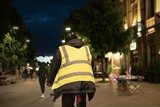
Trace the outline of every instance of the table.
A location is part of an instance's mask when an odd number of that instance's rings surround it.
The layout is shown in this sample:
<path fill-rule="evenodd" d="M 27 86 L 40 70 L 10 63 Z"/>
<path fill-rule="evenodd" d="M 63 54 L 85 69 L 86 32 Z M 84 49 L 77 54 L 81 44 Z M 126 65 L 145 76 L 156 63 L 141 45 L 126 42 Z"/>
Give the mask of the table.
<path fill-rule="evenodd" d="M 139 76 L 127 75 L 121 75 L 117 77 L 118 90 L 121 91 L 126 91 L 126 90 L 130 92 L 131 93 L 135 93 L 136 91 L 140 91 L 142 93 L 144 92 L 140 89 L 141 81 L 145 78 L 143 76 Z"/>

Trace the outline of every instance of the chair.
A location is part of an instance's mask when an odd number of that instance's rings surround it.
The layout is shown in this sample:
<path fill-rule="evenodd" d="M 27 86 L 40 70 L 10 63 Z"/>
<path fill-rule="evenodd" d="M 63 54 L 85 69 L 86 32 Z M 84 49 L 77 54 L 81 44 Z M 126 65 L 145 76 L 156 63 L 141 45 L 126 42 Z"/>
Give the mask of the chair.
<path fill-rule="evenodd" d="M 127 91 L 128 87 L 127 82 L 125 79 L 117 78 L 116 81 L 117 79 L 117 84 L 118 88 L 117 86 L 118 90 L 118 91 L 122 91 L 123 92 Z"/>
<path fill-rule="evenodd" d="M 132 81 L 128 81 L 128 91 L 131 93 L 135 93 L 136 91 L 140 91 L 142 94 L 143 92 L 140 88 L 141 83 L 142 79 L 138 78 L 137 77 L 137 82 Z"/>
<path fill-rule="evenodd" d="M 123 91 L 121 92 L 127 91 L 131 93 L 135 93 L 136 91 L 140 91 L 142 93 L 144 92 L 140 89 L 141 81 L 145 78 L 141 76 L 129 76 L 131 77 L 126 76 L 128 77 L 123 78 L 125 77 L 117 78 L 116 78 L 118 89 L 118 91 Z M 135 81 L 136 79 L 136 83 Z"/>

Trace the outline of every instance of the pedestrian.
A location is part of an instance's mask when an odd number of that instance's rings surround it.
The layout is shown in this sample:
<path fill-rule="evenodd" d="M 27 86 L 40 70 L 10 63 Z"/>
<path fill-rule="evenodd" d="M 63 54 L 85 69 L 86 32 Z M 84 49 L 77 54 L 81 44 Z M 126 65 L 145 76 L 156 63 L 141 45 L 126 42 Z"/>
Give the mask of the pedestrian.
<path fill-rule="evenodd" d="M 32 69 L 34 68 L 30 69 L 30 78 L 33 79 L 34 69 Z"/>
<path fill-rule="evenodd" d="M 39 78 L 39 82 L 41 90 L 42 95 L 40 96 L 43 98 L 44 98 L 45 86 L 46 79 L 48 74 L 48 69 L 46 67 L 45 63 L 41 62 L 43 63 L 39 63 L 39 69 L 37 73 L 37 74 Z"/>
<path fill-rule="evenodd" d="M 23 72 L 23 78 L 26 79 L 28 78 L 28 67 L 26 66 Z"/>
<path fill-rule="evenodd" d="M 109 79 L 109 84 L 108 85 L 110 86 L 112 82 L 112 75 L 111 77 L 112 73 L 112 68 L 111 61 L 108 61 L 107 68 L 107 72 Z"/>
<path fill-rule="evenodd" d="M 52 88 L 54 92 L 54 96 L 53 101 L 54 101 L 62 95 L 62 107 L 74 107 L 75 97 L 78 95 L 80 95 L 82 100 L 81 101 L 81 107 L 86 107 L 86 95 L 88 95 L 89 101 L 93 98 L 96 89 L 95 86 L 95 81 L 92 68 L 93 66 L 93 62 L 89 47 L 85 45 L 84 44 L 77 36 L 76 33 L 72 32 L 68 32 L 70 33 L 65 34 L 65 39 L 66 43 L 58 48 L 55 54 L 51 63 L 51 68 L 50 72 L 48 76 L 47 83 L 48 86 L 52 86 Z"/>
<path fill-rule="evenodd" d="M 55 95 L 54 94 L 53 90 L 51 89 L 50 97 L 51 96 Z M 48 71 L 49 74 L 51 68 L 49 64 Z"/>

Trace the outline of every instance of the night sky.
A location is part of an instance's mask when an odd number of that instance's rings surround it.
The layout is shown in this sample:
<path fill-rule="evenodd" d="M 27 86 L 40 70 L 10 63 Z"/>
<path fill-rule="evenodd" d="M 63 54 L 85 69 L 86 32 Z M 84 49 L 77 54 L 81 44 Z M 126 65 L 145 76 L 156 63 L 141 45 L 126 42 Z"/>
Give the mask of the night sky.
<path fill-rule="evenodd" d="M 13 6 L 17 8 L 18 12 L 23 16 L 24 22 L 27 28 L 32 32 L 34 41 L 34 46 L 38 52 L 39 52 L 45 55 L 54 55 L 55 52 L 57 48 L 60 44 L 61 40 L 61 36 L 64 29 L 63 22 L 67 17 L 69 17 L 71 11 L 77 9 L 78 9 L 91 0 L 12 0 L 12 2 Z"/>

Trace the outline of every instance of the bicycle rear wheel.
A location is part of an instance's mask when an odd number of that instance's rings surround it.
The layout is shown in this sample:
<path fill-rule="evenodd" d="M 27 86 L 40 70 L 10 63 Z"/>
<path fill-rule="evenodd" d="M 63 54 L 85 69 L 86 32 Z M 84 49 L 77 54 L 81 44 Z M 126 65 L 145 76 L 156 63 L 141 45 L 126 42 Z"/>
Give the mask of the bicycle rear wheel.
<path fill-rule="evenodd" d="M 86 107 L 86 94 L 79 94 L 77 95 L 76 96 L 76 107 Z"/>

